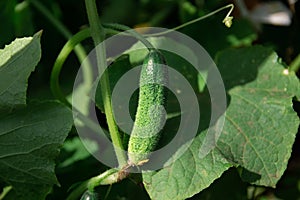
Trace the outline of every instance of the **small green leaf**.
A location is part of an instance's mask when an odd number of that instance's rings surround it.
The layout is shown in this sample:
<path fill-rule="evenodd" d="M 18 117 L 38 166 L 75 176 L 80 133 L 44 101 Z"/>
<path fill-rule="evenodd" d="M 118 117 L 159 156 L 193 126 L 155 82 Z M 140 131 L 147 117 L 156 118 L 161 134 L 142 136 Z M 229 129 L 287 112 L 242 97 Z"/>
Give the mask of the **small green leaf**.
<path fill-rule="evenodd" d="M 7 45 L 4 49 L 0 50 L 0 111 L 6 110 L 11 110 L 20 105 L 26 105 L 26 99 L 27 81 L 30 74 L 35 68 L 40 59 L 41 55 L 40 38 L 40 32 L 32 37 L 17 39 L 9 45 Z"/>
<path fill-rule="evenodd" d="M 16 110 L 12 113 L 0 118 L 0 179 L 13 187 L 12 192 L 9 192 L 7 199 L 20 199 L 25 200 L 40 199 L 44 199 L 50 191 L 53 184 L 58 184 L 54 171 L 55 164 L 54 160 L 57 156 L 64 140 L 67 136 L 73 123 L 71 111 L 61 104 L 54 102 L 33 104 L 21 109 Z"/>

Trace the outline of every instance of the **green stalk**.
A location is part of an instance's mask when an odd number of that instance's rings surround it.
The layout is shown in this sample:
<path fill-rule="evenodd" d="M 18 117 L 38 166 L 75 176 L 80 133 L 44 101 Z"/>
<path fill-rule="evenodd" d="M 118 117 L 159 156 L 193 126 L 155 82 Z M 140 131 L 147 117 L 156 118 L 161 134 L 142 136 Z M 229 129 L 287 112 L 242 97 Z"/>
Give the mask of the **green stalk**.
<path fill-rule="evenodd" d="M 123 150 L 123 146 L 117 126 L 113 116 L 113 112 L 111 102 L 111 92 L 109 83 L 109 79 L 107 71 L 105 71 L 106 61 L 106 53 L 105 49 L 102 45 L 98 45 L 104 40 L 105 36 L 105 31 L 100 22 L 98 16 L 96 4 L 95 0 L 85 0 L 88 18 L 90 26 L 91 33 L 94 43 L 96 50 L 97 64 L 99 73 L 103 72 L 100 82 L 101 89 L 104 107 L 104 109 L 106 116 L 109 130 L 113 145 L 114 145 L 115 151 L 117 157 L 118 163 L 121 168 L 127 164 L 127 158 Z"/>
<path fill-rule="evenodd" d="M 87 189 L 90 191 L 94 191 L 94 189 L 96 186 L 103 185 L 110 185 L 117 182 L 121 180 L 120 178 L 121 178 L 118 170 L 114 169 L 110 169 L 97 176 L 93 177 L 86 181 L 85 181 L 79 185 L 76 189 L 73 190 L 66 200 L 77 200 Z"/>
<path fill-rule="evenodd" d="M 292 62 L 290 65 L 290 71 L 298 72 L 300 69 L 300 53 Z"/>

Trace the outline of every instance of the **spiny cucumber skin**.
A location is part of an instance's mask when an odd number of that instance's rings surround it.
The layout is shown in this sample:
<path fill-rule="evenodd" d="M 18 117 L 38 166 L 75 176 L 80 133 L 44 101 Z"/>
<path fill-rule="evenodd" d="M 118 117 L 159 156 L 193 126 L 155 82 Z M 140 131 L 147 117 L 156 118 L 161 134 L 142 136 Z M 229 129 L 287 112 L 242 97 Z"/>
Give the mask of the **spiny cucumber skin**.
<path fill-rule="evenodd" d="M 166 91 L 164 86 L 167 82 L 167 69 L 165 65 L 166 63 L 164 58 L 162 54 L 156 50 L 151 50 L 145 59 L 141 70 L 140 79 L 140 85 L 138 106 L 135 120 L 132 132 L 131 133 L 128 146 L 129 165 L 137 165 L 148 158 L 148 154 L 153 151 L 157 144 L 160 138 L 162 126 L 163 126 L 166 118 L 165 113 L 161 108 L 165 106 L 166 98 Z M 153 108 L 158 107 L 162 107 L 153 111 Z"/>

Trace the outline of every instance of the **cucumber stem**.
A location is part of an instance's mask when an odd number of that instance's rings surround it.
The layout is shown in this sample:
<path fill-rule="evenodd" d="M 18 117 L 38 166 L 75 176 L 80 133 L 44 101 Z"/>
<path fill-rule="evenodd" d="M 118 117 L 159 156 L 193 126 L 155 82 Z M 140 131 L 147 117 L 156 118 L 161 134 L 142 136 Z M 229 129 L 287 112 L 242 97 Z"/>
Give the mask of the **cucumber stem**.
<path fill-rule="evenodd" d="M 94 191 L 94 188 L 101 185 L 111 185 L 120 181 L 128 176 L 128 174 L 123 175 L 116 169 L 110 169 L 106 171 L 97 176 L 93 177 L 86 181 L 85 181 L 73 190 L 67 198 L 67 200 L 77 200 L 84 192 L 87 188 L 90 191 Z"/>
<path fill-rule="evenodd" d="M 300 54 L 298 54 L 298 56 L 291 62 L 289 70 L 292 71 L 296 72 L 295 73 L 299 71 L 300 69 Z"/>
<path fill-rule="evenodd" d="M 106 62 L 106 53 L 105 49 L 103 45 L 99 45 L 105 38 L 105 31 L 103 27 L 100 22 L 99 16 L 98 14 L 95 0 L 85 0 L 85 3 L 87 11 L 88 18 L 90 26 L 91 34 L 96 49 L 97 64 L 99 72 L 102 76 L 100 80 L 100 84 L 102 95 L 104 106 L 104 110 L 106 115 L 109 131 L 117 158 L 119 166 L 121 168 L 127 164 L 127 158 L 123 150 L 123 146 L 121 138 L 115 121 L 113 116 L 113 112 L 111 102 L 111 92 L 109 82 L 109 77 L 107 71 L 105 70 Z"/>

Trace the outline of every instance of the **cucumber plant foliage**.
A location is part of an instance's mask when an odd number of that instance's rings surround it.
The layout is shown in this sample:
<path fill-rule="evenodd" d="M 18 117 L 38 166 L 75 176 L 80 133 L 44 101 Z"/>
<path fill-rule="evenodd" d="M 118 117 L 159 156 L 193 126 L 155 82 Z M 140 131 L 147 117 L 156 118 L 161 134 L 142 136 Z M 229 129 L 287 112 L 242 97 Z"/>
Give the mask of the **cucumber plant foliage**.
<path fill-rule="evenodd" d="M 289 72 L 278 56 L 272 49 L 261 46 L 254 46 L 238 49 L 230 49 L 219 52 L 216 56 L 215 61 L 222 76 L 227 94 L 228 102 L 224 127 L 216 147 L 204 158 L 199 158 L 199 151 L 206 134 L 206 128 L 201 128 L 193 143 L 181 157 L 162 169 L 154 172 L 143 172 L 143 183 L 151 199 L 183 199 L 191 197 L 206 188 L 231 167 L 238 167 L 241 179 L 246 182 L 257 185 L 275 187 L 286 169 L 299 124 L 299 118 L 294 110 L 292 101 L 294 97 L 299 98 L 299 81 L 294 72 Z M 184 60 L 175 59 L 173 54 L 164 54 L 167 63 L 184 75 L 192 75 L 187 78 L 197 93 L 197 85 L 192 81 L 201 81 L 190 64 Z M 209 116 L 204 113 L 210 113 L 208 104 L 210 97 L 206 89 L 199 91 L 199 103 L 202 114 L 200 128 L 208 124 Z M 147 50 L 133 51 L 129 50 L 125 52 L 128 54 L 131 62 L 136 64 L 147 60 Z M 164 129 L 164 134 L 172 133 L 180 120 L 176 119 L 169 119 Z M 157 48 L 169 38 L 161 37 L 149 39 Z M 168 107 L 176 107 L 174 96 L 168 99 Z M 118 73 L 120 69 L 112 67 L 111 76 Z M 135 49 L 141 47 L 142 43 L 138 43 L 131 48 Z M 164 135 L 160 140 L 165 140 Z M 173 41 L 177 45 L 182 45 Z"/>
<path fill-rule="evenodd" d="M 199 158 L 199 151 L 207 130 L 201 129 L 189 149 L 177 160 L 170 165 L 156 172 L 143 173 L 143 183 L 148 193 L 152 199 L 183 199 L 193 196 L 207 187 L 231 167 L 238 167 L 241 179 L 251 184 L 274 187 L 281 177 L 286 169 L 299 124 L 299 118 L 294 110 L 292 101 L 295 96 L 299 98 L 299 81 L 294 72 L 287 73 L 287 69 L 273 50 L 262 46 L 255 46 L 245 48 L 221 51 L 217 54 L 215 60 L 224 81 L 228 99 L 228 105 L 224 127 L 215 149 L 205 158 Z M 184 75 L 192 75 L 187 77 L 196 91 L 197 85 L 192 82 L 201 81 L 190 64 L 183 60 L 179 60 L 168 54 L 164 54 L 168 64 Z M 204 91 L 198 91 L 200 109 L 203 117 L 200 126 L 205 127 L 210 117 L 204 113 L 209 113 L 209 93 L 204 89 Z M 142 63 L 147 54 L 147 50 L 133 51 L 127 50 L 131 63 Z M 171 119 L 164 129 L 164 135 L 176 131 L 175 127 L 181 120 Z M 160 37 L 149 39 L 157 47 L 169 38 Z M 175 97 L 170 97 L 168 101 L 168 107 L 176 107 Z M 111 68 L 111 76 L 124 69 Z M 140 47 L 142 43 L 137 43 L 132 49 Z"/>
<path fill-rule="evenodd" d="M 142 180 L 131 179 L 137 183 L 142 182 L 145 189 L 151 199 L 167 200 L 184 199 L 191 197 L 207 188 L 225 172 L 232 168 L 238 168 L 239 175 L 242 180 L 248 183 L 261 186 L 275 187 L 285 171 L 289 160 L 299 124 L 299 119 L 293 108 L 292 100 L 300 98 L 300 83 L 294 72 L 289 71 L 272 49 L 261 46 L 252 46 L 236 49 L 229 49 L 221 51 L 216 54 L 215 61 L 224 81 L 228 102 L 224 127 L 215 147 L 208 155 L 203 158 L 199 156 L 199 150 L 204 140 L 209 122 L 209 116 L 210 96 L 195 70 L 185 59 L 174 59 L 174 55 L 163 52 L 143 50 L 136 52 L 126 51 L 126 59 L 120 59 L 115 66 L 121 66 L 123 61 L 127 68 L 111 67 L 109 74 L 111 78 L 109 84 L 114 85 L 119 80 L 114 76 L 119 76 L 124 73 L 137 63 L 144 62 L 144 72 L 142 69 L 141 82 L 146 81 L 140 88 L 139 100 L 132 105 L 138 105 L 135 125 L 152 123 L 151 118 L 144 118 L 149 112 L 151 106 L 163 106 L 167 104 L 166 112 L 170 108 L 178 108 L 176 97 L 171 95 L 166 100 L 166 92 L 162 85 L 151 84 L 147 82 L 149 66 L 154 70 L 154 76 L 164 82 L 166 77 L 166 72 L 160 64 L 166 63 L 184 75 L 191 83 L 198 97 L 198 101 L 202 115 L 199 127 L 199 132 L 183 155 L 176 160 L 170 159 L 161 170 L 153 171 L 142 171 Z M 0 178 L 3 189 L 0 198 L 5 200 L 16 199 L 28 200 L 35 199 L 45 199 L 52 190 L 54 184 L 59 185 L 54 169 L 57 156 L 72 127 L 73 121 L 70 109 L 65 105 L 53 100 L 27 100 L 26 94 L 29 76 L 39 62 L 41 55 L 40 38 L 42 34 L 38 33 L 32 37 L 20 38 L 0 50 Z M 128 144 L 129 158 L 129 165 L 139 165 L 149 158 L 145 154 L 154 150 L 157 145 L 162 144 L 169 139 L 168 134 L 173 135 L 181 117 L 175 117 L 167 120 L 163 133 L 146 139 L 137 137 L 142 133 L 134 129 Z M 84 182 L 83 192 L 77 196 L 82 199 L 97 199 L 97 196 L 106 196 L 90 192 Z M 151 43 L 158 48 L 159 44 L 170 39 L 163 37 L 149 39 Z M 158 121 L 152 128 L 157 131 L 162 120 L 163 113 L 158 113 Z M 96 105 L 103 110 L 102 98 L 96 95 Z M 226 26 L 231 26 L 231 21 L 225 21 Z M 197 86 L 200 82 L 203 87 L 199 91 Z M 180 147 L 174 154 L 181 153 Z M 107 177 L 116 175 L 112 172 Z M 171 41 L 180 46 L 176 41 Z M 98 166 L 93 170 L 99 170 Z M 121 186 L 117 183 L 115 187 Z"/>
<path fill-rule="evenodd" d="M 27 103 L 26 98 L 27 84 L 30 73 L 34 70 L 41 56 L 41 52 L 40 41 L 41 33 L 38 33 L 32 37 L 29 37 L 17 39 L 0 51 L 0 136 L 0 180 L 4 182 L 6 186 L 7 192 L 4 199 L 20 199 L 24 200 L 35 199 L 45 199 L 50 192 L 54 184 L 59 184 L 54 171 L 55 165 L 55 160 L 59 153 L 59 150 L 68 134 L 73 123 L 72 115 L 70 110 L 60 103 L 55 101 L 34 101 Z"/>
<path fill-rule="evenodd" d="M 292 100 L 294 96 L 299 95 L 299 81 L 293 72 L 285 74 L 285 68 L 280 62 L 278 56 L 271 49 L 259 46 L 249 47 L 249 48 L 234 50 L 225 50 L 217 55 L 216 62 L 222 75 L 228 96 L 229 102 L 226 112 L 226 120 L 220 137 L 217 143 L 217 147 L 207 156 L 203 158 L 199 158 L 199 149 L 207 131 L 202 130 L 185 153 L 179 159 L 174 161 L 172 164 L 157 172 L 143 173 L 143 182 L 151 198 L 156 199 L 184 199 L 190 197 L 199 192 L 207 187 L 225 171 L 230 167 L 240 167 L 240 177 L 245 181 L 253 184 L 274 187 L 281 177 L 286 169 L 299 124 L 299 119 L 292 107 Z M 199 101 L 203 113 L 207 107 L 201 102 L 210 97 L 209 94 L 204 94 Z M 239 57 L 239 62 L 236 61 L 236 57 Z"/>

